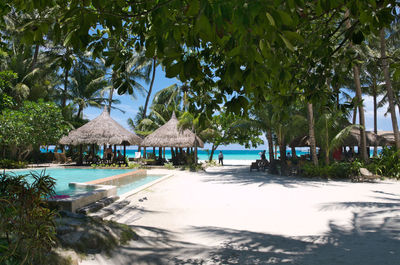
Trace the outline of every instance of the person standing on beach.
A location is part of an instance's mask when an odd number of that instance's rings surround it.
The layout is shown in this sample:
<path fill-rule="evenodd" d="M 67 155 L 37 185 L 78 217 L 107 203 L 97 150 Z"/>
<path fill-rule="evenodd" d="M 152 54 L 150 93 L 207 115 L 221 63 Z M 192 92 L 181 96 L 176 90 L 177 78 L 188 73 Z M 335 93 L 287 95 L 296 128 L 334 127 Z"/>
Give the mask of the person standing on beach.
<path fill-rule="evenodd" d="M 223 167 L 223 154 L 221 150 L 218 156 L 219 162 L 220 165 L 221 163 Z"/>

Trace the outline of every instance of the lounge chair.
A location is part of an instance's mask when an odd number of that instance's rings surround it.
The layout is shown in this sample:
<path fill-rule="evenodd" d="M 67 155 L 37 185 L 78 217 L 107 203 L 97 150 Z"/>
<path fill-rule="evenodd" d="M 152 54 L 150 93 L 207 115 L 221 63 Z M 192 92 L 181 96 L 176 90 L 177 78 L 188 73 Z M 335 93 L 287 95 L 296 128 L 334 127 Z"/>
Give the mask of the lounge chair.
<path fill-rule="evenodd" d="M 141 152 L 135 152 L 135 156 L 133 160 L 133 161 L 137 161 L 141 159 Z"/>
<path fill-rule="evenodd" d="M 268 160 L 256 160 L 256 162 L 252 162 L 252 164 L 250 166 L 250 171 L 253 171 L 251 170 L 256 169 L 258 172 L 261 168 L 262 171 L 265 171 L 268 166 L 269 163 Z"/>

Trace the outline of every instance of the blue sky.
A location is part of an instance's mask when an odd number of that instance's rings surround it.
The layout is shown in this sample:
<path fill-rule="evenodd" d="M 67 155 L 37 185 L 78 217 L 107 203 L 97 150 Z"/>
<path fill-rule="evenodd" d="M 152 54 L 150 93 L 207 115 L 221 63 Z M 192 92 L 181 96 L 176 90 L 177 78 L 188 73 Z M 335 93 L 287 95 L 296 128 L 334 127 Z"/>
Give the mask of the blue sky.
<path fill-rule="evenodd" d="M 119 95 L 115 94 L 115 98 L 120 100 L 122 102 L 117 106 L 125 111 L 125 113 L 115 110 L 111 110 L 111 117 L 127 129 L 130 130 L 127 123 L 127 118 L 133 118 L 137 112 L 139 107 L 145 104 L 145 95 L 136 94 L 138 98 L 134 99 L 129 95 Z M 153 88 L 152 96 L 150 100 L 150 105 L 153 99 L 154 94 L 164 88 L 174 84 L 179 84 L 179 80 L 175 79 L 166 78 L 165 73 L 159 65 L 156 70 L 156 77 Z M 366 126 L 367 130 L 373 130 L 373 98 L 369 96 L 364 96 Z M 382 130 L 391 131 L 392 129 L 390 114 L 385 117 L 385 113 L 387 109 L 387 105 L 385 107 L 378 109 L 378 130 Z M 84 117 L 90 119 L 97 117 L 101 113 L 102 109 L 92 108 L 90 107 L 84 110 Z M 237 144 L 232 144 L 228 146 L 221 146 L 219 150 L 242 150 L 246 148 Z M 259 150 L 267 149 L 267 144 L 265 140 L 265 143 L 257 148 Z M 142 85 L 147 89 L 149 88 L 149 84 L 142 83 Z M 212 147 L 207 143 L 204 148 L 209 149 Z"/>

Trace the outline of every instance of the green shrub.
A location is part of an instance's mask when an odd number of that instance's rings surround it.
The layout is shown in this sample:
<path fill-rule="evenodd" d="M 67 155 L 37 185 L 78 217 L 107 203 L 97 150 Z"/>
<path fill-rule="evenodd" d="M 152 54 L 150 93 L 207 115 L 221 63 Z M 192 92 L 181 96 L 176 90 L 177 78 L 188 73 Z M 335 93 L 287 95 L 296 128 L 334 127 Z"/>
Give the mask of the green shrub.
<path fill-rule="evenodd" d="M 389 147 L 384 147 L 378 157 L 372 159 L 370 164 L 367 166 L 368 170 L 369 170 L 374 173 L 383 176 L 393 178 L 400 178 L 400 150 L 398 150 L 394 147 L 388 148 Z"/>
<path fill-rule="evenodd" d="M 175 168 L 172 162 L 168 162 L 170 163 L 166 163 L 165 162 L 164 167 L 170 170 L 175 169 Z"/>
<path fill-rule="evenodd" d="M 54 195 L 55 180 L 47 175 L 31 173 L 32 174 L 17 176 L 19 175 L 0 174 L 0 264 L 12 264 L 16 263 L 21 264 L 43 264 L 43 261 L 48 254 L 55 243 L 56 233 L 54 218 L 57 213 L 47 208 L 43 199 Z M 27 180 L 28 177 L 34 180 L 30 185 Z"/>
<path fill-rule="evenodd" d="M 140 166 L 140 164 L 136 163 L 129 163 L 128 166 L 129 169 L 133 169 L 141 167 Z"/>
<path fill-rule="evenodd" d="M 3 159 L 1 160 L 0 161 L 0 168 L 3 169 L 13 169 L 26 168 L 27 166 L 27 162 L 17 161 L 12 160 L 8 159 Z"/>
<path fill-rule="evenodd" d="M 363 165 L 362 163 L 357 160 L 353 162 L 344 162 L 334 163 L 330 165 L 323 165 L 315 166 L 310 163 L 305 164 L 301 169 L 302 175 L 306 177 L 311 177 L 334 178 L 349 178 L 353 176 L 359 175 L 360 169 Z"/>

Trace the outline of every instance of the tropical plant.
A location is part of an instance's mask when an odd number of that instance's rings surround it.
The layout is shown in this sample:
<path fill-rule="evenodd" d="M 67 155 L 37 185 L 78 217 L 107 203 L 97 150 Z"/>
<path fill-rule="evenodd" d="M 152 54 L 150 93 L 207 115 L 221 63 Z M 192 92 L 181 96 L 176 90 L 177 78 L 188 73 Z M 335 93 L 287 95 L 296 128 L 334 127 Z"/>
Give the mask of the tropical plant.
<path fill-rule="evenodd" d="M 55 245 L 56 235 L 56 230 L 54 220 L 56 212 L 49 209 L 44 199 L 49 198 L 54 195 L 55 180 L 43 172 L 41 174 L 31 173 L 28 175 L 20 175 L 0 174 L 0 262 L 3 264 L 42 264 L 44 259 L 51 249 Z"/>
<path fill-rule="evenodd" d="M 394 147 L 388 148 L 390 147 L 383 147 L 383 148 L 380 154 L 375 158 L 373 158 L 371 164 L 367 167 L 374 173 L 383 176 L 393 178 L 400 178 L 400 150 Z"/>

